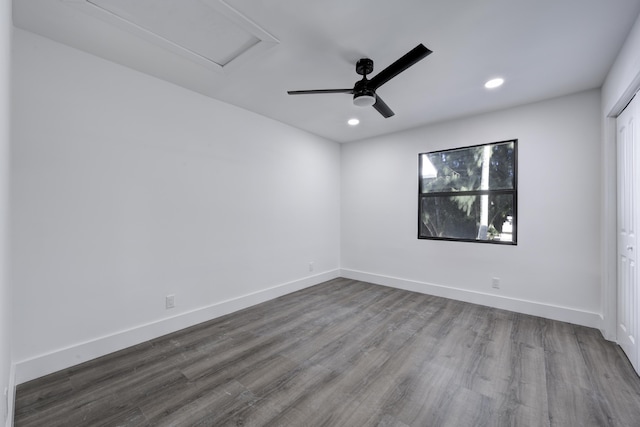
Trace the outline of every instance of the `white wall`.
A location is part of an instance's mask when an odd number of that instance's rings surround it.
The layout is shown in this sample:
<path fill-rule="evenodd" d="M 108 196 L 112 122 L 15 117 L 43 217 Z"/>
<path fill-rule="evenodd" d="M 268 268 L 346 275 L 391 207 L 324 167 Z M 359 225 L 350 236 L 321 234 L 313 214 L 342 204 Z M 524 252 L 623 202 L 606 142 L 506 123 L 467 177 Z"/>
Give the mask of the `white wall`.
<path fill-rule="evenodd" d="M 15 219 L 13 240 L 15 297 L 15 354 L 18 383 L 167 332 L 338 276 L 340 245 L 340 150 L 339 145 L 20 30 L 15 30 L 13 191 L 12 212 Z M 165 310 L 165 295 L 175 294 L 176 309 Z"/>
<path fill-rule="evenodd" d="M 342 146 L 342 273 L 346 276 L 543 316 L 599 327 L 601 322 L 600 285 L 600 151 L 599 90 L 586 92 L 502 111 L 444 123 Z M 417 181 L 418 153 L 504 140 L 518 138 L 518 246 L 424 240 L 417 240 Z M 501 290 L 494 290 L 491 286 L 492 276 L 501 278 Z"/>
<path fill-rule="evenodd" d="M 640 15 L 636 21 L 606 78 L 602 88 L 601 118 L 603 126 L 601 153 L 602 163 L 602 186 L 603 202 L 601 208 L 603 217 L 602 232 L 602 261 L 603 267 L 602 296 L 604 316 L 603 332 L 606 338 L 612 340 L 616 339 L 617 264 L 616 257 L 617 246 L 616 241 L 617 236 L 616 223 L 617 219 L 616 208 L 616 117 L 631 99 L 633 95 L 640 87 L 640 20 Z"/>
<path fill-rule="evenodd" d="M 10 0 L 0 0 L 0 401 L 0 423 L 10 425 L 12 417 L 8 417 L 11 411 L 13 398 L 11 344 L 11 318 L 12 314 L 11 293 L 8 270 L 8 234 L 9 222 L 8 218 L 9 212 L 8 202 L 9 178 L 10 116 L 10 82 L 11 36 L 12 28 Z"/>

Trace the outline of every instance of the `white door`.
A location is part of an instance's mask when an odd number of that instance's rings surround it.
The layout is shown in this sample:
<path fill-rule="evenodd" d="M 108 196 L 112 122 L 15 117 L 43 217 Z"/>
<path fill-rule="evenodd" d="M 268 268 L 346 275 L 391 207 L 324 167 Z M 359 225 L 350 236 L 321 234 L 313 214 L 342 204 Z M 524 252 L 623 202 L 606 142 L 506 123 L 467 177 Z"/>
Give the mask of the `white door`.
<path fill-rule="evenodd" d="M 634 128 L 638 120 L 640 96 L 636 96 L 620 115 L 617 119 L 618 184 L 618 243 L 617 254 L 618 262 L 617 341 L 628 357 L 636 371 L 640 373 L 638 332 L 640 303 L 638 288 L 638 230 L 638 215 L 640 196 L 640 187 L 638 183 L 640 164 L 640 142 Z"/>

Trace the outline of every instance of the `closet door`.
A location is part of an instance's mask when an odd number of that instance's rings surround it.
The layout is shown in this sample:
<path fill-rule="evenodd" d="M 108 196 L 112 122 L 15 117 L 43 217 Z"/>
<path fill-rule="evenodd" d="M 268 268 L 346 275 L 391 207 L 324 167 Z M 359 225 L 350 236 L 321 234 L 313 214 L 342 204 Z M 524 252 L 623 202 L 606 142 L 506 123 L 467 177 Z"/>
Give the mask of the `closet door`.
<path fill-rule="evenodd" d="M 636 371 L 640 373 L 640 355 L 638 339 L 640 296 L 638 289 L 638 209 L 640 198 L 640 188 L 638 184 L 640 164 L 640 151 L 637 128 L 639 110 L 638 106 L 639 100 L 637 95 L 617 119 L 618 184 L 618 241 L 617 256 L 618 260 L 617 341 L 628 357 Z"/>

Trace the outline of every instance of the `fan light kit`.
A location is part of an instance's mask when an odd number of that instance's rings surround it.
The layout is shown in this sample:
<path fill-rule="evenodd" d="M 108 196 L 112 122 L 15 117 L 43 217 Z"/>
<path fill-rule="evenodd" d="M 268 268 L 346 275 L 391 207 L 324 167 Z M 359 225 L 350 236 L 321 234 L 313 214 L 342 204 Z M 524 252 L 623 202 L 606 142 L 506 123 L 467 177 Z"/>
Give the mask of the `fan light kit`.
<path fill-rule="evenodd" d="M 376 99 L 375 95 L 368 95 L 364 94 L 366 95 L 360 95 L 358 96 L 354 95 L 353 102 L 353 104 L 359 107 L 366 107 L 375 105 Z"/>
<path fill-rule="evenodd" d="M 308 90 L 288 91 L 288 95 L 344 93 L 353 95 L 353 104 L 360 107 L 364 107 L 373 106 L 383 117 L 388 118 L 395 114 L 375 92 L 378 88 L 396 76 L 427 56 L 433 52 L 424 46 L 420 44 L 376 75 L 371 80 L 367 79 L 367 75 L 373 71 L 373 61 L 368 58 L 362 58 L 356 62 L 356 73 L 363 76 L 362 79 L 356 82 L 353 88 L 349 89 L 330 89 Z"/>

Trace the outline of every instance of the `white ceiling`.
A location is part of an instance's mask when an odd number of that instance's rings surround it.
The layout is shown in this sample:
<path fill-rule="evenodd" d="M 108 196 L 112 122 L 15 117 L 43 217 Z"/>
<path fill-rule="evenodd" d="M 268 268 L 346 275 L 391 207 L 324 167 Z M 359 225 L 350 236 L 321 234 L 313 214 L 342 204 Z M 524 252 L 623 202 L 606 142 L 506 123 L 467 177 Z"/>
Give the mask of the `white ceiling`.
<path fill-rule="evenodd" d="M 639 0 L 271 0 L 13 0 L 14 25 L 178 85 L 339 142 L 347 142 L 468 115 L 500 109 L 601 86 L 608 71 L 640 11 Z M 287 90 L 336 88 L 351 88 L 360 77 L 355 72 L 355 62 L 363 56 L 375 60 L 373 76 L 420 43 L 432 50 L 432 54 L 378 89 L 378 93 L 397 115 L 386 119 L 370 107 L 356 107 L 346 94 L 287 95 Z M 482 86 L 486 80 L 500 75 L 506 82 L 502 87 L 489 91 Z M 345 122 L 355 116 L 362 122 L 355 128 Z M 116 17 L 114 13 L 137 24 L 133 26 Z"/>

